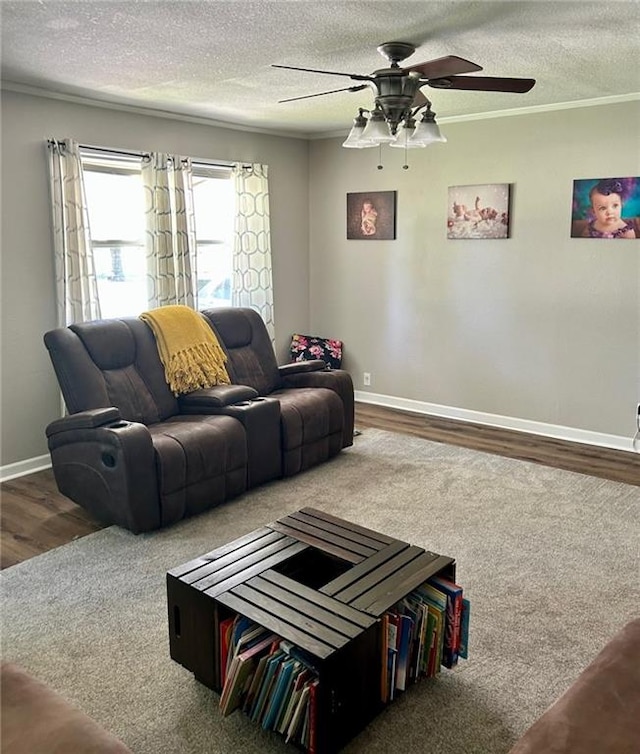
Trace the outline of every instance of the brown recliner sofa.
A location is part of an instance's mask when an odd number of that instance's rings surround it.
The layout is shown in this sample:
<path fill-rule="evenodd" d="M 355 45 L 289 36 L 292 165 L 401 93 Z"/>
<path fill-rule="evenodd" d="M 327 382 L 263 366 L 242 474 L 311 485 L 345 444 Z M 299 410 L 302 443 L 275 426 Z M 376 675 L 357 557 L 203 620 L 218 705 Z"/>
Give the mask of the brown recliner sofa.
<path fill-rule="evenodd" d="M 134 318 L 86 322 L 47 332 L 44 337 L 69 414 L 46 427 L 53 471 L 59 490 L 106 524 L 117 524 L 136 533 L 160 528 L 219 504 L 269 480 L 297 472 L 328 459 L 352 442 L 353 418 L 353 387 L 348 373 L 341 371 L 322 377 L 323 362 L 300 363 L 297 374 L 274 382 L 275 396 L 262 394 L 250 384 L 220 385 L 175 398 L 168 387 L 152 330 L 142 320 Z M 243 346 L 241 356 L 255 373 L 273 374 L 275 356 L 262 319 L 250 310 L 233 309 L 222 330 L 229 341 L 220 340 L 232 357 L 236 342 L 244 342 L 245 324 L 249 318 L 254 333 L 262 329 L 270 349 Z M 245 373 L 230 366 L 234 383 Z"/>
<path fill-rule="evenodd" d="M 282 474 L 289 476 L 326 460 L 353 443 L 354 417 L 354 390 L 350 374 L 343 370 L 328 370 L 322 360 L 298 362 L 278 366 L 271 341 L 263 321 L 257 312 L 248 308 L 220 308 L 207 310 L 202 313 L 211 325 L 228 357 L 226 366 L 232 383 L 249 386 L 260 396 L 278 401 L 281 433 Z"/>

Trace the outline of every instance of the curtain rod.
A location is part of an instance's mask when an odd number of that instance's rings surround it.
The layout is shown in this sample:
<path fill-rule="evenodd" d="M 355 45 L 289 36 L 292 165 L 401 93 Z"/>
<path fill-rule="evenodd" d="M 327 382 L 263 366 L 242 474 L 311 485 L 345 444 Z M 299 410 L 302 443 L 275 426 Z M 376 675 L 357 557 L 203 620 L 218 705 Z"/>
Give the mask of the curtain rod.
<path fill-rule="evenodd" d="M 122 156 L 123 157 L 132 157 L 149 158 L 151 153 L 147 151 L 141 151 L 110 148 L 83 144 L 78 144 L 79 148 L 100 153 L 104 153 Z M 244 170 L 253 170 L 253 165 L 249 163 L 242 163 L 239 161 L 235 162 L 231 161 L 226 162 L 212 161 L 200 158 L 190 158 L 193 165 L 207 167 L 233 168 L 236 165 L 241 165 Z M 59 144 L 65 145 L 65 140 L 58 140 L 49 138 L 48 143 L 49 147 Z"/>
<path fill-rule="evenodd" d="M 149 158 L 151 152 L 143 151 L 117 149 L 81 144 L 79 148 L 93 151 L 131 157 L 136 157 Z M 236 163 L 230 161 L 226 162 L 211 161 L 198 158 L 191 158 L 192 164 L 213 167 L 232 168 Z M 244 168 L 252 167 L 247 164 L 243 164 Z"/>

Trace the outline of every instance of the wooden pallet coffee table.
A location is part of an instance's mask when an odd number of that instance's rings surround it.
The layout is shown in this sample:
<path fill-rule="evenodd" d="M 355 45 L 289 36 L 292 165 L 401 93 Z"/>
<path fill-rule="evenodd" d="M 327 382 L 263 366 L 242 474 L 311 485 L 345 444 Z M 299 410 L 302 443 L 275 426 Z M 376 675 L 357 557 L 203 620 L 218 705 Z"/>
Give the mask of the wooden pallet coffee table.
<path fill-rule="evenodd" d="M 169 571 L 167 580 L 170 656 L 193 673 L 198 680 L 220 694 L 221 686 L 219 622 L 237 613 L 247 617 L 317 657 L 320 680 L 318 691 L 318 752 L 336 752 L 381 710 L 380 683 L 383 646 L 379 619 L 382 614 L 435 573 L 455 580 L 455 561 L 313 508 L 304 508 Z"/>

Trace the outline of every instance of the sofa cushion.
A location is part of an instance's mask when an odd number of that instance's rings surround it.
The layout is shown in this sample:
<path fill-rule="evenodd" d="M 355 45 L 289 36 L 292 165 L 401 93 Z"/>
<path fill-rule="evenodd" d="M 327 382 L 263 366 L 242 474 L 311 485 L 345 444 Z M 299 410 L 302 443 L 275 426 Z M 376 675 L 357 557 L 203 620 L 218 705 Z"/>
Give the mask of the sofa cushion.
<path fill-rule="evenodd" d="M 344 412 L 341 398 L 331 389 L 315 388 L 284 389 L 273 392 L 271 396 L 279 401 L 281 412 L 283 462 L 283 475 L 290 476 L 327 460 L 341 450 L 344 419 Z"/>
<path fill-rule="evenodd" d="M 208 509 L 244 492 L 247 484 L 247 442 L 244 428 L 236 418 L 220 415 L 178 415 L 148 427 L 156 456 L 158 486 L 161 503 L 161 517 L 163 526 Z"/>
<path fill-rule="evenodd" d="M 153 334 L 148 326 L 137 318 L 119 320 L 104 320 L 76 324 L 46 333 L 44 339 L 56 371 L 67 407 L 70 413 L 101 407 L 116 406 L 124 419 L 150 425 L 178 413 L 177 402 L 168 387 Z"/>
<path fill-rule="evenodd" d="M 256 311 L 246 308 L 219 308 L 202 312 L 213 328 L 228 357 L 227 370 L 233 383 L 247 385 L 253 388 L 262 396 L 267 396 L 280 386 L 281 381 L 273 346 L 263 321 Z"/>

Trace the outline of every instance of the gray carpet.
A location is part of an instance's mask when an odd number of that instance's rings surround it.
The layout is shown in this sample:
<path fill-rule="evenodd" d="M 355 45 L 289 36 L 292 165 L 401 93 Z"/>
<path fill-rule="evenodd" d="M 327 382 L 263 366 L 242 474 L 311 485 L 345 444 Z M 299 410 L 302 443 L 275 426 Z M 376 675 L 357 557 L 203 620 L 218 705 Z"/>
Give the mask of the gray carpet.
<path fill-rule="evenodd" d="M 351 753 L 499 754 L 508 751 L 516 739 L 571 682 L 617 630 L 639 612 L 640 488 L 377 430 L 367 430 L 335 460 L 297 476 L 264 486 L 207 513 L 157 533 L 135 536 L 114 526 L 1 572 L 3 657 L 22 664 L 124 740 L 138 754 L 205 754 L 291 752 L 276 734 L 265 733 L 238 712 L 222 719 L 217 696 L 170 659 L 167 634 L 165 571 L 300 507 L 313 506 L 456 559 L 458 579 L 472 603 L 470 658 L 436 679 L 422 680 L 391 705 L 344 750 Z"/>

